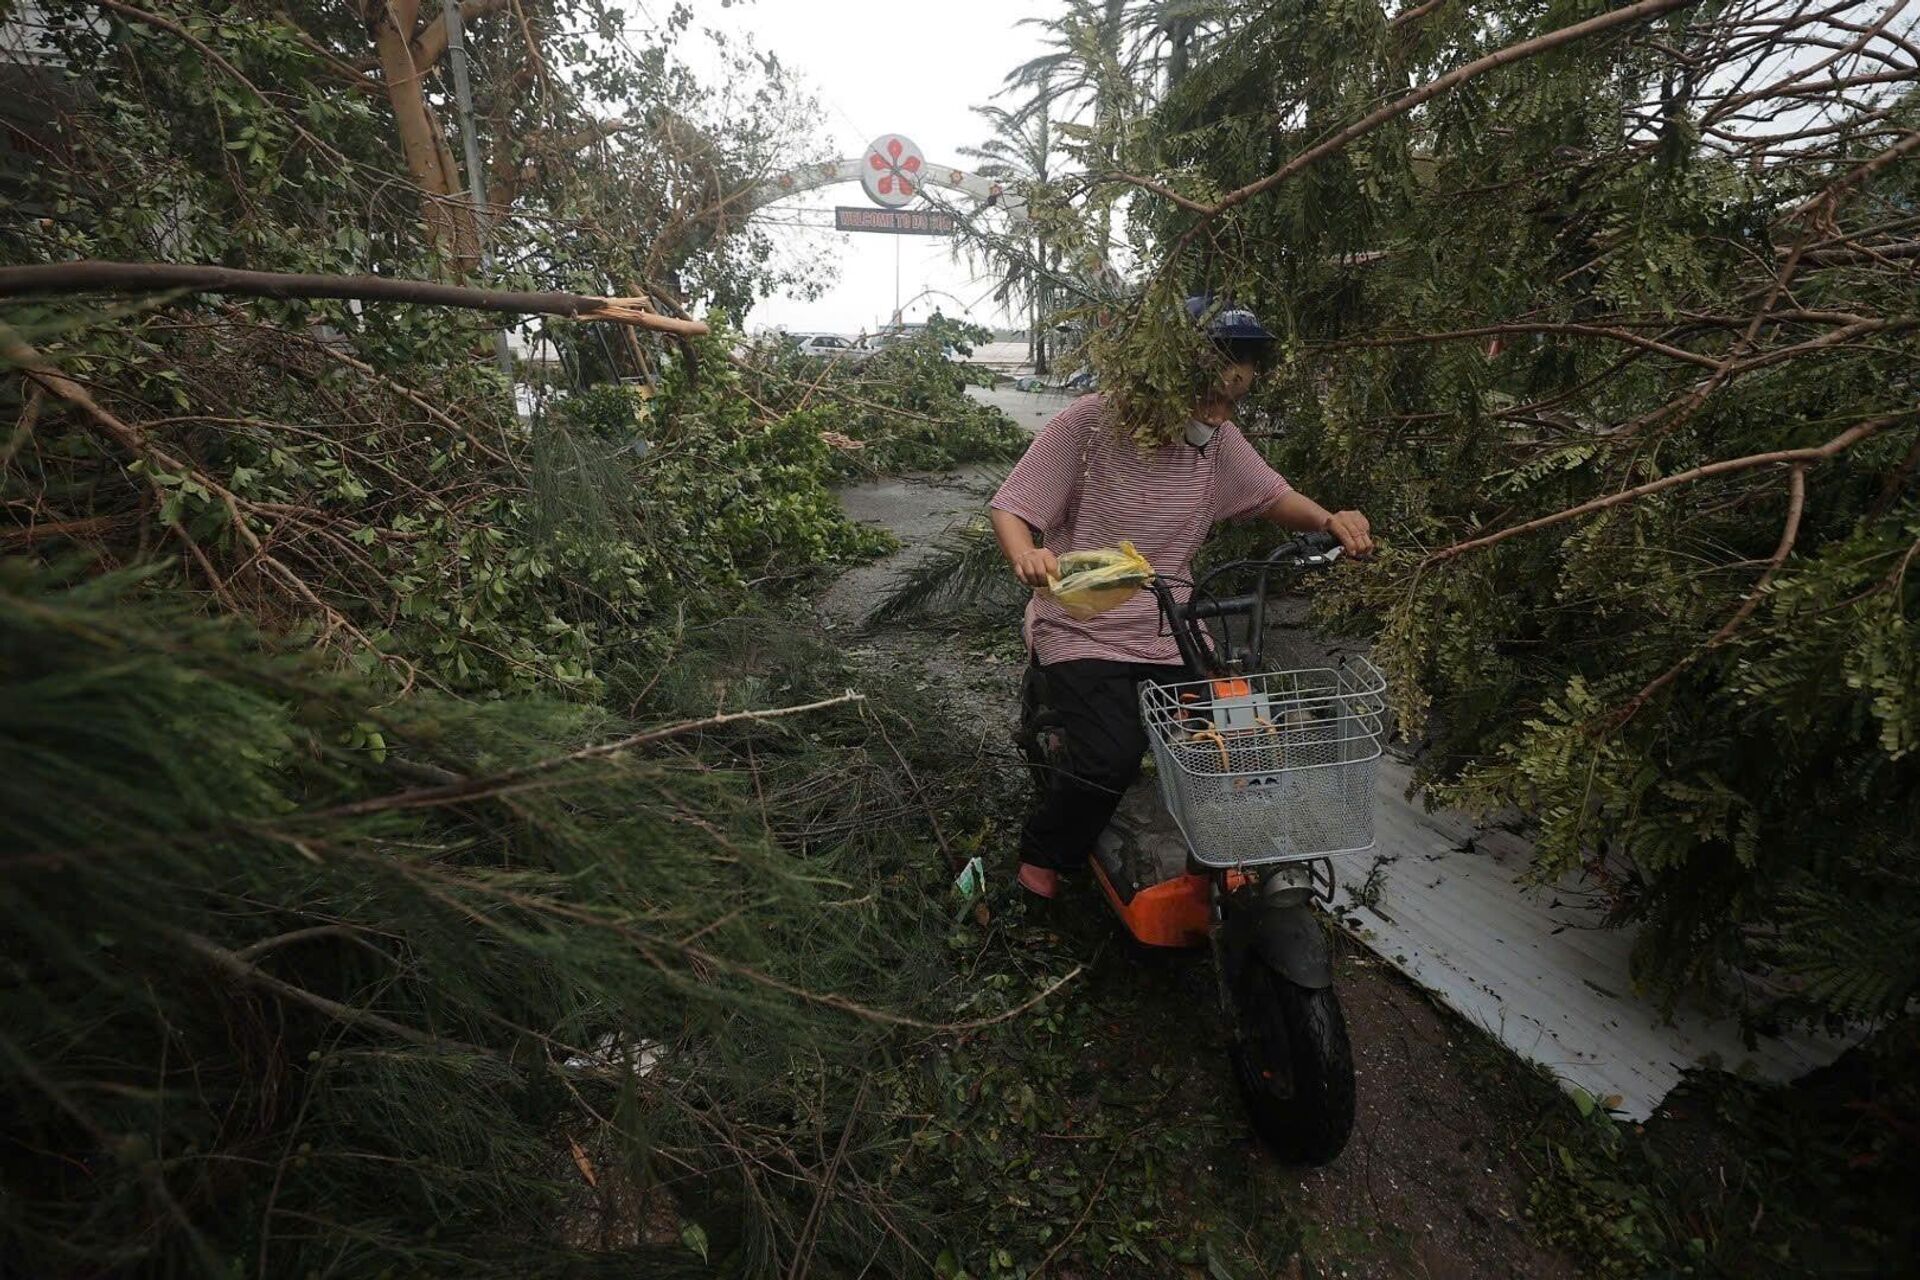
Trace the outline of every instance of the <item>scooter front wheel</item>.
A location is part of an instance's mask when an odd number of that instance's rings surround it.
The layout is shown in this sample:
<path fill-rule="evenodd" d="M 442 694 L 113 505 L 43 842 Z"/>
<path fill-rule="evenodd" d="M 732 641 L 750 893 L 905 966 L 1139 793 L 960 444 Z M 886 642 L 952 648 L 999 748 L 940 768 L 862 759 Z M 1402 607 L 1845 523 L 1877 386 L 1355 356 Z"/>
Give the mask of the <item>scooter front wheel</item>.
<path fill-rule="evenodd" d="M 1337 994 L 1332 986 L 1311 989 L 1290 981 L 1256 956 L 1250 956 L 1241 972 L 1235 995 L 1242 1034 L 1233 1052 L 1235 1073 L 1256 1132 L 1283 1160 L 1312 1165 L 1328 1164 L 1344 1148 L 1352 1129 L 1355 1112 L 1355 1081 L 1351 1048 Z"/>

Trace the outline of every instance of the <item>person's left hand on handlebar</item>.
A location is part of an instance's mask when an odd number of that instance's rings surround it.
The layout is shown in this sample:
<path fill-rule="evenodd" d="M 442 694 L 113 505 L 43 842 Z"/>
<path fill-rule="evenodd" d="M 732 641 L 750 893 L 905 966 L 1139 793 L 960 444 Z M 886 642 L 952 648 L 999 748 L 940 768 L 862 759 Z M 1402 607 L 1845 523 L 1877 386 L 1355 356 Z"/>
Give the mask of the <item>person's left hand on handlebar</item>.
<path fill-rule="evenodd" d="M 1371 554 L 1374 548 L 1374 543 L 1370 535 L 1370 523 L 1362 513 L 1356 510 L 1343 510 L 1329 516 L 1323 530 L 1337 538 L 1346 554 L 1355 557 L 1364 557 Z"/>

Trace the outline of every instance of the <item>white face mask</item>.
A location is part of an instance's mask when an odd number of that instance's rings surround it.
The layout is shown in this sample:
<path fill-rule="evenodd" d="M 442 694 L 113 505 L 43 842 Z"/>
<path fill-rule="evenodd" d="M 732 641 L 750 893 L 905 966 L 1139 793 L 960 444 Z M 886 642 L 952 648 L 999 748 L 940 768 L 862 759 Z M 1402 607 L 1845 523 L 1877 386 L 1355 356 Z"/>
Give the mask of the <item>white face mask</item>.
<path fill-rule="evenodd" d="M 1191 446 L 1204 450 L 1213 437 L 1217 429 L 1215 426 L 1202 422 L 1196 418 L 1190 418 L 1185 429 L 1185 440 Z"/>

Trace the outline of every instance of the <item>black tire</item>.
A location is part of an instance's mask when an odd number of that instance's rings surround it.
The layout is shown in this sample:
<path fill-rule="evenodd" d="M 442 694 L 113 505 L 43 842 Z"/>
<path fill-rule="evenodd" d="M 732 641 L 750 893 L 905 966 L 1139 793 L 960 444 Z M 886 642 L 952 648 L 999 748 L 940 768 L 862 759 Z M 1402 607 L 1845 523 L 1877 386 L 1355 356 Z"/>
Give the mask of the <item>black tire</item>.
<path fill-rule="evenodd" d="M 1309 989 L 1287 980 L 1256 956 L 1249 956 L 1236 991 L 1243 1036 L 1233 1052 L 1235 1072 L 1255 1130 L 1281 1160 L 1319 1166 L 1337 1158 L 1351 1134 L 1355 1113 L 1355 1081 L 1351 1048 L 1338 998 L 1333 988 Z"/>

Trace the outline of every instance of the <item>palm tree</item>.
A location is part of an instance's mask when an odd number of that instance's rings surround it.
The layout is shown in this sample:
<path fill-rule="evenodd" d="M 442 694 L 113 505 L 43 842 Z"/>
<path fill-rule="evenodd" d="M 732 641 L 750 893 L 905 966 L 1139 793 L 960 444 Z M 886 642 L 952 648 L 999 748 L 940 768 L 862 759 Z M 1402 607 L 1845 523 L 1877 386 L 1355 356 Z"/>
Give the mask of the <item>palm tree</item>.
<path fill-rule="evenodd" d="M 992 134 L 978 146 L 960 147 L 960 154 L 979 162 L 975 168 L 980 175 L 1031 188 L 1044 186 L 1055 178 L 1056 141 L 1050 101 L 1043 96 L 1032 111 L 1012 112 L 994 105 L 974 108 L 992 127 Z M 1029 306 L 1030 359 L 1037 374 L 1048 373 L 1047 325 L 1051 312 L 1050 277 L 1058 267 L 1058 250 L 1050 250 L 1036 226 L 1032 233 L 1030 255 L 1023 240 L 1020 252 L 1001 253 L 1006 270 L 995 298 L 1003 302 L 1017 294 L 1025 294 Z"/>
<path fill-rule="evenodd" d="M 1006 76 L 1007 91 L 1028 90 L 1033 95 L 1019 113 L 1029 112 L 1045 101 L 1050 107 L 1070 98 L 1091 102 L 1097 116 L 1102 112 L 1102 98 L 1127 85 L 1129 38 L 1134 24 L 1130 17 L 1128 0 L 1068 0 L 1066 12 L 1052 18 L 1026 18 L 1021 22 L 1046 29 L 1053 50 L 1018 66 Z"/>
<path fill-rule="evenodd" d="M 962 152 L 983 161 L 982 173 L 1039 183 L 1060 178 L 1063 160 L 1095 173 L 1118 169 L 1126 127 L 1179 85 L 1220 24 L 1222 0 L 1066 0 L 1065 11 L 1054 17 L 1023 20 L 1044 30 L 1049 50 L 1009 72 L 1003 92 L 1024 98 L 1011 110 L 994 107 L 975 108 L 994 128 L 986 144 Z M 1001 297 L 1024 291 L 1034 312 L 1032 355 L 1037 373 L 1047 371 L 1045 319 L 1055 311 L 1063 279 L 1060 247 L 1045 245 L 1036 234 L 1031 260 L 1011 263 Z M 1076 257 L 1067 289 L 1090 298 L 1111 291 L 1115 207 L 1111 190 L 1095 197 L 1094 238 L 1083 261 Z"/>
<path fill-rule="evenodd" d="M 1082 163 L 1089 170 L 1111 170 L 1118 158 L 1114 124 L 1134 114 L 1139 97 L 1131 55 L 1132 42 L 1128 0 L 1068 0 L 1066 13 L 1050 19 L 1030 18 L 1022 21 L 1046 29 L 1052 50 L 1019 66 L 1007 75 L 1005 92 L 1026 91 L 1028 100 L 1011 114 L 1017 122 L 1041 112 L 1077 125 L 1080 117 L 1090 110 L 1093 124 L 1078 146 Z M 1104 262 L 1112 244 L 1112 211 L 1110 203 L 1104 208 L 1098 254 Z"/>
<path fill-rule="evenodd" d="M 1146 65 L 1164 74 L 1162 93 L 1169 94 L 1175 90 L 1190 69 L 1203 26 L 1219 9 L 1218 0 L 1162 0 L 1158 3 L 1141 6 L 1133 16 L 1137 46 Z"/>
<path fill-rule="evenodd" d="M 1157 85 L 1161 93 L 1170 92 L 1189 71 L 1206 27 L 1224 17 L 1220 0 L 1068 0 L 1067 11 L 1055 18 L 1027 18 L 1022 22 L 1045 28 L 1053 49 L 1015 68 L 1006 78 L 1007 89 L 1032 91 L 1023 112 L 1034 110 L 1044 97 L 1054 107 L 1067 98 L 1092 107 L 1096 132 L 1120 111 L 1147 106 Z"/>
<path fill-rule="evenodd" d="M 1015 68 L 1006 78 L 1006 92 L 1024 92 L 1026 100 L 1010 114 L 1015 125 L 1023 125 L 1039 112 L 1076 126 L 1090 113 L 1090 127 L 1075 141 L 1087 170 L 1110 171 L 1119 161 L 1121 125 L 1149 110 L 1156 96 L 1170 91 L 1186 76 L 1209 20 L 1219 16 L 1220 0 L 1067 0 L 1066 11 L 1053 18 L 1030 18 L 1022 21 L 1045 29 L 1050 50 Z M 1113 209 L 1109 203 L 1102 209 L 1099 257 L 1103 264 L 1111 254 Z"/>

